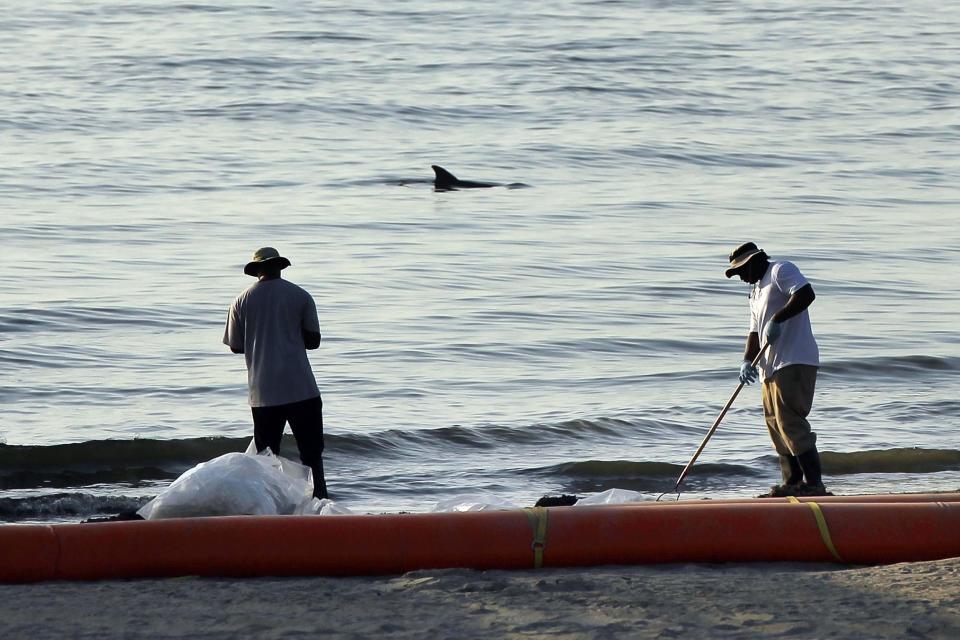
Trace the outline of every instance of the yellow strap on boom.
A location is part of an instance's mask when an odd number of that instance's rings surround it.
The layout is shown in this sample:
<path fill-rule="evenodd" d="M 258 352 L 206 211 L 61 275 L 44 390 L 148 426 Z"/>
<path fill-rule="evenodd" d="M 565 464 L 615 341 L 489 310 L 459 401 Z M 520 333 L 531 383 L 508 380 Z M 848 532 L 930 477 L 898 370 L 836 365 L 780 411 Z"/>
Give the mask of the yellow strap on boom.
<path fill-rule="evenodd" d="M 821 537 L 826 547 L 837 561 L 844 562 L 842 558 L 839 554 L 834 545 L 823 513 L 820 505 L 815 502 L 811 501 L 805 503 L 810 507 L 814 514 Z M 787 496 L 790 503 L 801 503 L 803 502 L 792 496 Z"/>
<path fill-rule="evenodd" d="M 533 540 L 531 546 L 534 552 L 534 568 L 542 568 L 544 550 L 546 545 L 548 518 L 548 512 L 546 508 L 542 507 L 525 508 L 526 514 L 533 530 Z"/>

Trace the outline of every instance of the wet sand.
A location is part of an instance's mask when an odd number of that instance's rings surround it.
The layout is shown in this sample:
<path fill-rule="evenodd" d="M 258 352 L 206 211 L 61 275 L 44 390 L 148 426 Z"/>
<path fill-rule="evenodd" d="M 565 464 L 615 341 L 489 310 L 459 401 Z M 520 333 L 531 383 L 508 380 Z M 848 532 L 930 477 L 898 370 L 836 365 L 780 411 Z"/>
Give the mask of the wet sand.
<path fill-rule="evenodd" d="M 0 636 L 6 639 L 87 638 L 411 638 L 448 639 L 477 638 L 625 639 L 632 638 L 960 638 L 960 558 L 950 560 L 871 567 L 795 564 L 672 565 L 562 569 L 517 572 L 456 570 L 422 571 L 380 578 L 273 578 L 239 579 L 184 578 L 94 582 L 61 582 L 0 586 Z"/>

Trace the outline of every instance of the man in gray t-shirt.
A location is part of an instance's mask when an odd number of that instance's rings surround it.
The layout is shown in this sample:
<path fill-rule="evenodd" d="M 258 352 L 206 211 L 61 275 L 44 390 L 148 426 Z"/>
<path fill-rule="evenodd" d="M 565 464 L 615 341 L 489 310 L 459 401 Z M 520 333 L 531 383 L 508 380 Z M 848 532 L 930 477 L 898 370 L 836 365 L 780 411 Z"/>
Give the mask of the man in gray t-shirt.
<path fill-rule="evenodd" d="M 324 447 L 323 434 L 322 401 L 306 352 L 319 347 L 321 336 L 316 307 L 312 297 L 305 290 L 281 278 L 281 271 L 292 264 L 272 247 L 264 247 L 255 252 L 252 260 L 243 268 L 246 274 L 257 278 L 257 282 L 246 289 L 231 304 L 223 340 L 233 353 L 244 354 L 248 372 L 249 401 L 253 415 L 255 444 L 259 452 L 269 447 L 274 454 L 278 454 L 285 423 L 289 422 L 299 450 L 301 462 L 312 469 L 314 478 L 314 496 L 321 498 L 327 497 L 322 457 Z"/>

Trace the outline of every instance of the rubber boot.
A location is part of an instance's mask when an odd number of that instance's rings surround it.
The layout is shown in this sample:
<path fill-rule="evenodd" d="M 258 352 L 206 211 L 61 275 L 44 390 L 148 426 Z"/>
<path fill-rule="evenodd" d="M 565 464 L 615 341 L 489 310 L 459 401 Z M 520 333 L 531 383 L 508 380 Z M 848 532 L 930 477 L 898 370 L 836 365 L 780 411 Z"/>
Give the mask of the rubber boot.
<path fill-rule="evenodd" d="M 804 473 L 797 457 L 793 456 L 779 455 L 779 461 L 784 485 L 799 485 L 803 480 Z"/>
<path fill-rule="evenodd" d="M 800 467 L 802 468 L 805 481 L 801 487 L 800 495 L 815 496 L 832 495 L 826 489 L 822 481 L 822 477 L 820 457 L 817 448 L 813 448 L 797 456 Z"/>
<path fill-rule="evenodd" d="M 782 484 L 772 486 L 769 492 L 757 497 L 784 497 L 797 495 L 803 481 L 803 471 L 796 456 L 779 455 L 779 462 L 783 481 Z"/>

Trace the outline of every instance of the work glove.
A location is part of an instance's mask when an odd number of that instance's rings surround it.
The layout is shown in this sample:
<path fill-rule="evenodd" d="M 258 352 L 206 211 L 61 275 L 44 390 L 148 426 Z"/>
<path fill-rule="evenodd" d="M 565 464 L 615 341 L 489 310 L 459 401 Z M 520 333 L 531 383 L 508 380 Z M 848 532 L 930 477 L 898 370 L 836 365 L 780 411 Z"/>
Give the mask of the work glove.
<path fill-rule="evenodd" d="M 764 339 L 767 344 L 772 344 L 780 337 L 782 330 L 782 323 L 771 320 L 767 324 L 764 331 Z"/>
<path fill-rule="evenodd" d="M 744 360 L 740 367 L 739 380 L 742 384 L 748 385 L 756 381 L 758 374 L 757 367 L 753 365 L 750 361 Z"/>

